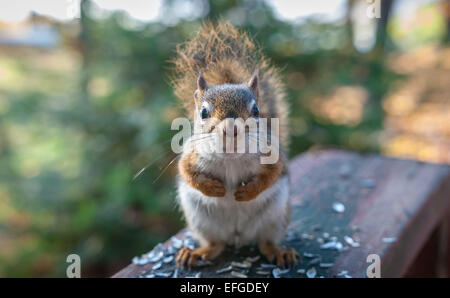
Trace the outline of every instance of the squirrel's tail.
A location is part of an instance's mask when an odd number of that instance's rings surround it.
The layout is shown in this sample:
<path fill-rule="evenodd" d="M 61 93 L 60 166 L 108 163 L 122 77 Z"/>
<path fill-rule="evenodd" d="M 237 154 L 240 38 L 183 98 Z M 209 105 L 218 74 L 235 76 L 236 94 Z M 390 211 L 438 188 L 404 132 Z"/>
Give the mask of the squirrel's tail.
<path fill-rule="evenodd" d="M 239 31 L 230 22 L 220 22 L 216 25 L 208 22 L 203 25 L 198 33 L 192 39 L 177 47 L 177 57 L 172 61 L 175 67 L 172 82 L 176 95 L 181 101 L 192 119 L 194 108 L 194 92 L 197 86 L 197 77 L 200 70 L 202 72 L 207 82 L 213 85 L 228 84 L 240 84 L 248 81 L 255 70 L 259 71 L 259 98 L 261 114 L 269 118 L 279 118 L 280 126 L 280 142 L 286 151 L 288 139 L 288 109 L 285 97 L 285 89 L 278 72 L 262 54 L 250 37 L 244 32 Z"/>

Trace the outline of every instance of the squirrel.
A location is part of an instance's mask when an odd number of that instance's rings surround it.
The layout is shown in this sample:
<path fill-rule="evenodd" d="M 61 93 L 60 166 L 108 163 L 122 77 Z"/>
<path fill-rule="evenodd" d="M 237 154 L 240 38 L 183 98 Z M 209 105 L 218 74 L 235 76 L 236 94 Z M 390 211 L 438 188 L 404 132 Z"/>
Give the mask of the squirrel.
<path fill-rule="evenodd" d="M 200 137 L 191 136 L 185 143 L 178 163 L 179 175 L 177 183 L 178 193 L 177 200 L 183 212 L 189 229 L 201 247 L 194 249 L 182 248 L 175 257 L 176 265 L 182 268 L 198 266 L 219 256 L 228 244 L 238 246 L 252 244 L 257 244 L 260 252 L 270 262 L 282 268 L 293 266 L 300 258 L 293 248 L 284 249 L 280 245 L 288 226 L 290 215 L 289 184 L 287 164 L 288 130 L 288 108 L 284 87 L 278 70 L 262 55 L 261 51 L 247 34 L 235 28 L 231 23 L 221 21 L 215 25 L 209 22 L 203 24 L 197 34 L 192 39 L 177 47 L 177 54 L 174 60 L 174 74 L 171 80 L 175 95 L 179 98 L 189 114 L 189 118 L 200 128 Z M 276 162 L 269 164 L 260 163 L 260 158 L 265 153 L 212 153 L 199 150 L 200 145 L 210 146 L 214 139 L 208 137 L 215 134 L 214 125 L 208 127 L 205 122 L 212 118 L 220 120 L 239 118 L 247 119 L 271 119 L 275 118 L 279 120 L 279 131 L 276 136 L 279 140 L 279 157 Z M 268 128 L 268 136 L 276 133 Z M 228 138 L 228 132 L 223 133 Z"/>

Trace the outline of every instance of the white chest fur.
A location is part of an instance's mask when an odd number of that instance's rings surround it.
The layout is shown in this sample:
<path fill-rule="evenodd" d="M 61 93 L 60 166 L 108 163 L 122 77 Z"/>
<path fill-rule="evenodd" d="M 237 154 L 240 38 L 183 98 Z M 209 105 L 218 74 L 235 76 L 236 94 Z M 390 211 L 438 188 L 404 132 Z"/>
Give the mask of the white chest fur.
<path fill-rule="evenodd" d="M 227 191 L 225 196 L 220 198 L 208 197 L 190 186 L 179 178 L 178 193 L 179 202 L 184 212 L 188 225 L 198 240 L 203 243 L 214 241 L 221 241 L 231 244 L 240 245 L 258 241 L 263 239 L 278 242 L 283 236 L 288 214 L 289 193 L 287 176 L 282 177 L 273 185 L 260 194 L 256 199 L 246 202 L 239 202 L 234 199 L 234 193 L 238 185 L 252 177 L 257 173 L 260 166 L 258 156 L 247 155 L 223 158 L 211 155 L 199 159 L 199 167 L 204 171 L 223 181 Z"/>

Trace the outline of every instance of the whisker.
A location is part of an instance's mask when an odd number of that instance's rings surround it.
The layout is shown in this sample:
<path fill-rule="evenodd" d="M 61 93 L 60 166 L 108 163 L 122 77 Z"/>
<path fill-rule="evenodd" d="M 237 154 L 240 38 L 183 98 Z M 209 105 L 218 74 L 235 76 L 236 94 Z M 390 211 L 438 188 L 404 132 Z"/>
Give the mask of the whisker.
<path fill-rule="evenodd" d="M 179 154 L 175 156 L 169 163 L 162 171 L 158 176 L 152 183 L 154 184 L 164 173 L 168 168 L 177 158 L 181 157 L 181 154 Z"/>

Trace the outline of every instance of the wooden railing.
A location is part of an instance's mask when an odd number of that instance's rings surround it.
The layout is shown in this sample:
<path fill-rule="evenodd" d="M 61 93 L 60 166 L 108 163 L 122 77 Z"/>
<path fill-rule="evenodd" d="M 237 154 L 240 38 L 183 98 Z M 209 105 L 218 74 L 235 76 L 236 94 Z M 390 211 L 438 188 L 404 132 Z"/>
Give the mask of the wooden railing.
<path fill-rule="evenodd" d="M 171 257 L 181 245 L 193 245 L 189 231 L 183 230 L 154 251 L 154 259 L 135 259 L 142 264 L 131 264 L 112 277 L 231 277 L 240 275 L 251 277 L 272 277 L 276 275 L 287 277 L 366 277 L 369 265 L 369 276 L 377 275 L 377 257 L 379 261 L 380 277 L 425 276 L 448 276 L 449 262 L 449 240 L 448 223 L 450 216 L 450 166 L 395 159 L 372 155 L 361 155 L 348 152 L 329 150 L 303 154 L 292 160 L 290 166 L 292 212 L 290 228 L 284 244 L 294 247 L 302 258 L 296 267 L 287 273 L 267 266 L 267 261 L 260 257 L 256 247 L 228 248 L 213 264 L 190 271 L 176 270 Z"/>

